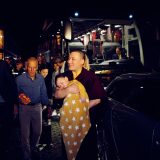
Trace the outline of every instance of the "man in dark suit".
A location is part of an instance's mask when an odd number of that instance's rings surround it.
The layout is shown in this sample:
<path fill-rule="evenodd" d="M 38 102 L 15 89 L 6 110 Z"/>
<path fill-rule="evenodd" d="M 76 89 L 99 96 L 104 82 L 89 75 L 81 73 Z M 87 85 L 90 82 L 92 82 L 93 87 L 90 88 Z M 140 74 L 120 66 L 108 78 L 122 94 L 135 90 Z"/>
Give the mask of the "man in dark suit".
<path fill-rule="evenodd" d="M 0 158 L 1 160 L 6 159 L 5 156 L 7 153 L 9 149 L 10 143 L 9 139 L 10 140 L 12 124 L 13 120 L 14 106 L 17 102 L 18 97 L 16 84 L 14 80 L 14 78 L 9 69 L 8 63 L 0 59 Z"/>

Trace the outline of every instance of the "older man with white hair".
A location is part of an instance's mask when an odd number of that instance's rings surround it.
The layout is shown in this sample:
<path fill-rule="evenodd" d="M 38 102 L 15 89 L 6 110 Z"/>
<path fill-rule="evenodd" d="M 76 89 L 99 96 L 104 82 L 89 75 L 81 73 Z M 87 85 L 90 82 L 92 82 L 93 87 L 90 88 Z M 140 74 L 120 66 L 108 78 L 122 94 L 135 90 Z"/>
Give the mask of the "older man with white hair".
<path fill-rule="evenodd" d="M 26 73 L 23 74 L 17 77 L 16 81 L 17 83 L 19 98 L 19 117 L 20 123 L 21 139 L 23 154 L 23 159 L 26 160 L 31 160 L 31 156 L 34 156 L 37 152 L 37 148 L 36 148 L 39 142 L 40 137 L 42 130 L 42 105 L 48 105 L 49 101 L 48 100 L 47 92 L 44 79 L 41 75 L 37 73 L 38 66 L 38 62 L 36 58 L 32 57 L 31 57 L 27 60 L 26 67 Z M 32 138 L 30 141 L 30 137 Z M 31 133 L 32 130 L 32 135 Z"/>

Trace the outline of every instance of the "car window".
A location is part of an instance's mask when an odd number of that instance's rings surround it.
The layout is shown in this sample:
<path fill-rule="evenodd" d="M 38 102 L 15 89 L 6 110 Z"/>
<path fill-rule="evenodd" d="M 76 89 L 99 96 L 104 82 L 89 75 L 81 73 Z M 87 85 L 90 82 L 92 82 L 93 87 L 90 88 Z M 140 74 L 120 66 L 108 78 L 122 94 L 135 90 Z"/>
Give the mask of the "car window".
<path fill-rule="evenodd" d="M 130 107 L 137 110 L 145 113 L 156 118 L 160 119 L 160 107 L 159 103 L 160 97 L 159 90 L 160 92 L 160 80 L 148 80 L 144 79 L 146 80 L 122 80 L 112 84 L 107 91 L 108 96 Z"/>

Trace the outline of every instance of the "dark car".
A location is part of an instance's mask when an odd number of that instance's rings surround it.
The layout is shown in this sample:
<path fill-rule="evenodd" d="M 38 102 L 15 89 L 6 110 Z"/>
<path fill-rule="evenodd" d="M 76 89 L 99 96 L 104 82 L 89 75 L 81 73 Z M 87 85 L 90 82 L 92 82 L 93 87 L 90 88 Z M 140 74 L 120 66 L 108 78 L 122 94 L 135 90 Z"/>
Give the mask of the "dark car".
<path fill-rule="evenodd" d="M 119 60 L 117 59 L 112 59 L 114 60 L 109 60 L 96 64 L 90 64 L 91 70 L 93 70 L 95 73 L 101 80 L 105 88 L 115 77 L 125 73 L 134 73 L 136 72 L 140 73 L 146 71 L 145 67 L 143 66 L 141 62 L 134 59 L 123 59 Z"/>
<path fill-rule="evenodd" d="M 128 74 L 124 74 L 117 77 L 107 86 L 106 90 L 108 97 L 108 105 L 106 108 L 105 118 L 103 126 L 103 134 L 101 134 L 103 137 L 103 154 L 102 159 L 111 160 L 160 160 L 160 103 L 159 105 L 160 95 L 159 93 L 160 89 L 160 73 L 130 73 Z"/>

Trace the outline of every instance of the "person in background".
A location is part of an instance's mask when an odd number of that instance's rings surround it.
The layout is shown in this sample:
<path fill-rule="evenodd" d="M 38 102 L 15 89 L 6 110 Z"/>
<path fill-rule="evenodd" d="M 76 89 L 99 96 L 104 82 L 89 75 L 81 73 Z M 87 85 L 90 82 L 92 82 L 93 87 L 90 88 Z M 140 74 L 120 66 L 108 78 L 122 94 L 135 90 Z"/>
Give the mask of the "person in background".
<path fill-rule="evenodd" d="M 47 62 L 44 54 L 41 53 L 37 55 L 38 65 L 38 71 L 39 73 L 40 66 L 43 64 L 49 64 Z"/>
<path fill-rule="evenodd" d="M 48 63 L 44 54 L 43 53 L 39 53 L 41 54 L 38 54 L 37 58 L 38 62 L 38 70 L 37 70 L 39 74 L 41 71 L 41 67 L 42 69 L 45 65 L 46 70 L 45 71 L 47 70 L 48 71 L 47 75 L 45 79 L 45 80 L 49 81 L 47 80 L 51 81 L 49 80 L 53 78 L 52 77 L 53 68 L 50 63 Z M 49 100 L 51 98 L 51 94 L 49 93 L 48 92 L 49 96 Z M 47 92 L 49 91 L 50 93 L 50 89 L 48 89 Z"/>
<path fill-rule="evenodd" d="M 66 61 L 65 61 L 63 57 L 57 56 L 54 61 L 54 64 L 58 66 L 59 68 L 59 73 L 62 73 L 68 70 L 68 65 Z"/>
<path fill-rule="evenodd" d="M 8 63 L 11 74 L 12 73 L 14 68 L 15 64 L 12 57 L 5 57 L 5 61 Z"/>
<path fill-rule="evenodd" d="M 16 77 L 20 75 L 25 72 L 24 67 L 23 69 L 23 64 L 21 60 L 17 60 L 16 63 L 16 65 L 14 69 L 13 68 L 13 73 L 15 76 Z"/>
<path fill-rule="evenodd" d="M 47 93 L 49 100 L 49 105 L 51 106 L 53 102 L 52 90 L 52 86 L 51 79 L 48 75 L 49 71 L 48 66 L 46 64 L 42 64 L 39 69 L 40 71 L 40 73 L 44 78 L 47 91 Z M 51 107 L 47 106 L 43 106 L 43 114 L 42 112 L 44 122 L 47 123 L 48 123 L 48 119 L 51 115 L 51 111 L 52 113 Z"/>
<path fill-rule="evenodd" d="M 106 92 L 105 92 L 101 82 L 100 81 L 93 71 L 85 69 L 89 66 L 86 62 L 88 59 L 87 55 L 84 52 L 77 50 L 70 52 L 68 61 L 69 71 L 65 72 L 65 75 L 71 80 L 75 79 L 82 83 L 83 87 L 84 86 L 89 97 L 89 106 L 90 118 L 92 126 L 91 127 L 88 133 L 82 143 L 79 152 L 78 152 L 76 160 L 87 160 L 89 159 L 96 160 L 98 159 L 97 150 L 96 129 L 96 121 L 100 118 L 102 118 L 104 112 L 103 109 L 103 103 L 105 102 L 106 98 Z M 57 89 L 55 93 L 55 97 L 58 98 L 62 98 L 66 97 L 69 93 L 79 93 L 79 91 L 78 87 L 74 84 L 71 85 L 64 89 Z"/>
<path fill-rule="evenodd" d="M 68 65 L 66 61 L 65 61 L 63 57 L 59 56 L 56 56 L 54 60 L 53 66 L 54 64 L 54 70 L 52 74 L 52 80 L 53 96 L 53 110 L 54 108 L 56 112 L 53 113 L 59 112 L 58 111 L 61 106 L 63 102 L 62 100 L 58 99 L 56 99 L 54 95 L 56 90 L 55 78 L 58 74 L 63 73 L 68 70 Z"/>
<path fill-rule="evenodd" d="M 23 74 L 17 77 L 16 80 L 18 90 L 19 98 L 19 117 L 20 125 L 21 139 L 23 155 L 23 159 L 26 160 L 31 160 L 32 157 L 38 156 L 37 148 L 42 130 L 42 105 L 46 105 L 46 107 L 49 103 L 47 94 L 47 90 L 45 84 L 44 78 L 39 74 L 37 72 L 38 66 L 38 62 L 36 58 L 35 57 L 31 57 L 27 60 L 26 67 L 26 73 Z"/>
<path fill-rule="evenodd" d="M 44 77 L 45 83 L 47 90 L 47 94 L 50 101 L 52 100 L 52 82 L 50 81 L 52 81 L 50 76 L 48 75 L 49 73 L 49 69 L 47 64 L 42 64 L 39 69 L 40 70 L 40 74 Z"/>
<path fill-rule="evenodd" d="M 126 50 L 124 48 L 120 47 L 116 47 L 115 52 L 117 53 L 113 54 L 112 59 L 127 59 L 126 52 Z"/>
<path fill-rule="evenodd" d="M 59 89 L 63 89 L 66 88 L 71 85 L 74 84 L 79 87 L 79 94 L 73 94 L 71 93 L 66 96 L 63 102 L 63 106 L 60 110 L 60 125 L 63 138 L 63 142 L 64 142 L 68 160 L 71 160 L 76 159 L 77 154 L 80 148 L 82 142 L 85 137 L 88 133 L 89 130 L 91 126 L 89 114 L 89 100 L 88 96 L 84 87 L 81 83 L 76 80 L 73 80 L 69 81 L 67 77 L 63 76 L 63 74 L 59 74 L 56 78 L 56 84 Z M 68 136 L 71 135 L 73 136 Z"/>
<path fill-rule="evenodd" d="M 12 145 L 10 141 L 11 137 L 12 130 L 14 117 L 14 104 L 15 106 L 18 102 L 18 94 L 16 85 L 15 80 L 9 69 L 7 62 L 1 59 L 0 62 L 0 159 L 2 160 L 6 160 L 8 156 L 10 156 L 8 151 L 11 146 Z"/>
<path fill-rule="evenodd" d="M 53 67 L 54 69 L 52 75 L 52 87 L 53 91 L 52 89 L 53 95 L 54 95 L 56 89 L 55 78 L 59 73 L 59 66 L 55 63 L 53 63 Z"/>

